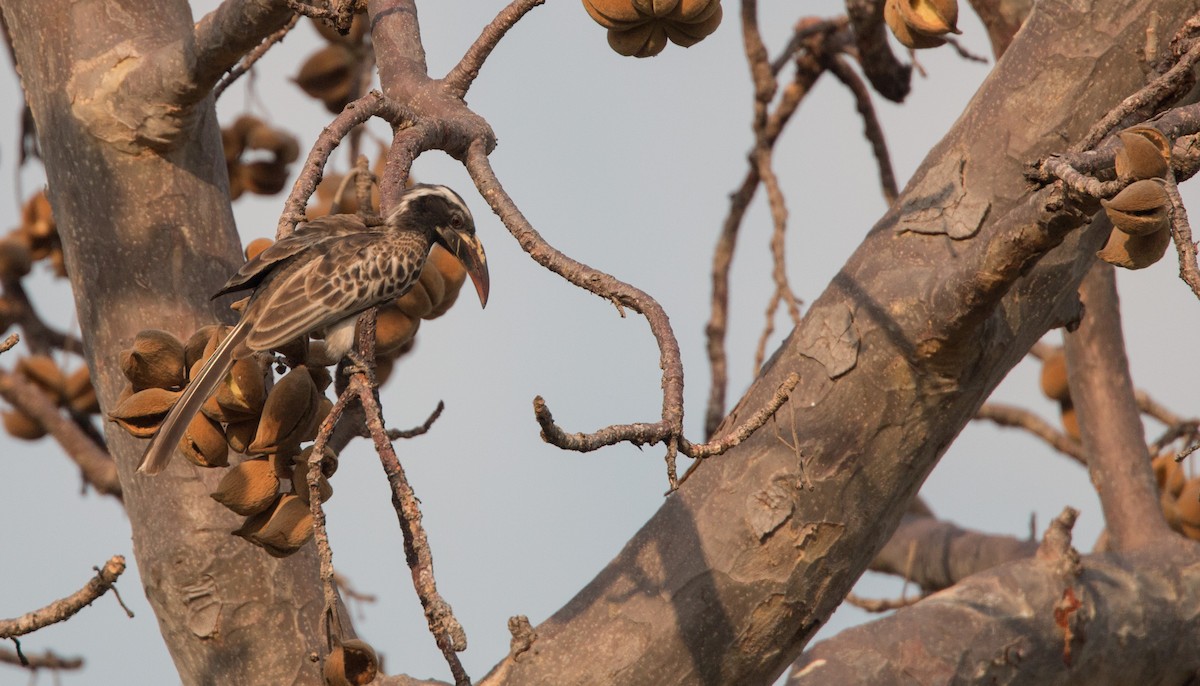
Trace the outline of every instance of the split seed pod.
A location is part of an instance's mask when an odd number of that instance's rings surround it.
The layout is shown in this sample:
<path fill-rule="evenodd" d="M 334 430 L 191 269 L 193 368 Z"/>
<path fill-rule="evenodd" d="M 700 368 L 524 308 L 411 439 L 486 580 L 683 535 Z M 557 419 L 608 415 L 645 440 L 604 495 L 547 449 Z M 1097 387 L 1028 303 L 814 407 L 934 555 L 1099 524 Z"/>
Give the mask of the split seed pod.
<path fill-rule="evenodd" d="M 375 652 L 370 645 L 359 639 L 350 639 L 335 645 L 325 660 L 323 672 L 327 686 L 365 686 L 375 680 L 378 673 L 378 659 Z"/>
<path fill-rule="evenodd" d="M 301 67 L 300 71 L 295 78 L 296 84 L 309 95 L 322 101 L 331 112 L 340 112 L 351 99 L 356 84 L 355 79 L 357 60 L 350 48 L 341 44 L 331 44 L 312 54 Z"/>
<path fill-rule="evenodd" d="M 285 557 L 295 552 L 313 536 L 312 526 L 313 522 L 309 508 L 294 494 L 283 494 L 276 502 L 273 508 L 253 516 L 239 530 L 232 532 L 263 548 L 274 557 Z"/>
<path fill-rule="evenodd" d="M 268 460 L 253 459 L 242 462 L 226 472 L 221 479 L 216 492 L 211 494 L 212 498 L 237 514 L 245 516 L 255 515 L 266 510 L 275 500 L 279 490 L 279 480 Z"/>
<path fill-rule="evenodd" d="M 120 361 L 123 373 L 131 382 L 136 391 L 149 388 L 169 389 L 181 387 L 185 382 L 184 346 L 177 338 L 166 332 L 152 329 L 139 332 L 135 338 L 131 348 L 122 352 Z"/>
<path fill-rule="evenodd" d="M 433 310 L 424 317 L 428 319 L 433 319 L 441 316 L 454 304 L 465 281 L 466 275 L 465 269 L 459 260 L 440 246 L 435 246 L 431 251 L 424 269 L 429 269 L 431 265 L 443 279 L 443 295 L 439 302 L 435 304 Z"/>
<path fill-rule="evenodd" d="M 610 29 L 607 36 L 610 47 L 618 54 L 642 58 L 656 55 L 664 49 L 668 40 L 666 30 L 660 22 L 648 22 L 628 29 Z"/>
<path fill-rule="evenodd" d="M 1046 397 L 1053 400 L 1066 401 L 1070 399 L 1065 353 L 1062 348 L 1056 348 L 1054 352 L 1050 353 L 1043 362 L 1040 379 L 1041 388 Z"/>
<path fill-rule="evenodd" d="M 255 355 L 237 361 L 232 367 L 229 375 L 209 400 L 219 406 L 223 417 L 222 421 L 234 422 L 252 418 L 260 414 L 266 399 L 265 370 Z"/>
<path fill-rule="evenodd" d="M 618 30 L 628 29 L 648 21 L 649 17 L 639 12 L 631 0 L 583 0 L 584 7 L 593 20 L 607 29 Z"/>
<path fill-rule="evenodd" d="M 285 374 L 274 386 L 267 398 L 254 442 L 249 447 L 249 451 L 256 453 L 276 453 L 282 448 L 298 446 L 302 441 L 302 436 L 307 432 L 321 394 L 317 389 L 307 368 L 300 366 Z"/>
<path fill-rule="evenodd" d="M 693 23 L 675 22 L 665 22 L 665 28 L 669 39 L 674 43 L 682 47 L 690 47 L 714 32 L 719 26 L 723 17 L 723 11 L 719 2 L 714 1 L 710 5 L 712 12 L 700 20 Z"/>
<path fill-rule="evenodd" d="M 258 429 L 259 417 L 242 421 L 229 423 L 226 427 L 225 434 L 228 445 L 234 452 L 249 455 L 255 454 L 249 451 L 249 447 L 253 442 Z"/>
<path fill-rule="evenodd" d="M 140 438 L 148 438 L 154 435 L 162 421 L 182 392 L 156 388 L 149 388 L 134 393 L 117 405 L 109 415 L 110 420 L 114 421 L 131 435 Z"/>
<path fill-rule="evenodd" d="M 220 426 L 202 413 L 197 413 L 190 422 L 178 446 L 180 452 L 195 465 L 206 468 L 224 467 L 228 466 L 228 456 L 229 448 L 225 435 Z"/>
<path fill-rule="evenodd" d="M 331 478 L 337 470 L 338 464 L 338 457 L 330 448 L 326 447 L 323 458 L 321 462 L 321 470 L 323 475 L 327 478 Z M 296 471 L 306 471 L 315 445 L 311 445 L 306 448 L 294 458 Z"/>
<path fill-rule="evenodd" d="M 376 329 L 377 338 L 376 349 L 377 357 L 385 357 L 394 355 L 401 347 L 415 336 L 420 325 L 420 320 L 404 312 L 393 302 L 379 308 L 377 316 Z"/>
<path fill-rule="evenodd" d="M 925 49 L 942 45 L 946 42 L 941 36 L 950 33 L 962 33 L 956 28 L 957 16 L 957 0 L 886 0 L 884 7 L 884 19 L 898 41 L 910 49 Z"/>
<path fill-rule="evenodd" d="M 31 272 L 33 260 L 32 254 L 28 246 L 24 242 L 12 237 L 0 240 L 0 280 L 10 283 L 14 283 Z"/>
<path fill-rule="evenodd" d="M 1161 179 L 1142 179 L 1130 184 L 1110 200 L 1100 200 L 1114 227 L 1128 234 L 1140 236 L 1151 234 L 1169 228 L 1171 205 L 1164 183 Z"/>
<path fill-rule="evenodd" d="M 202 327 L 192 334 L 184 346 L 184 361 L 187 369 L 191 370 L 199 361 L 206 359 L 220 341 L 225 331 L 225 327 L 215 324 Z"/>
<path fill-rule="evenodd" d="M 251 260 L 275 242 L 271 238 L 256 238 L 246 245 L 244 253 L 247 260 Z"/>
<path fill-rule="evenodd" d="M 1119 179 L 1141 179 L 1164 178 L 1170 170 L 1169 163 L 1170 150 L 1167 149 L 1165 158 L 1158 144 L 1148 136 L 1133 130 L 1126 130 L 1118 134 L 1121 144 L 1115 156 L 1115 169 Z M 1147 129 L 1161 136 L 1157 129 Z"/>
<path fill-rule="evenodd" d="M 1097 254 L 1098 258 L 1112 265 L 1133 270 L 1145 268 L 1153 264 L 1162 258 L 1171 242 L 1171 236 L 1169 230 L 1165 228 L 1148 235 L 1132 235 L 1116 229 L 1111 232 L 1107 243 Z"/>

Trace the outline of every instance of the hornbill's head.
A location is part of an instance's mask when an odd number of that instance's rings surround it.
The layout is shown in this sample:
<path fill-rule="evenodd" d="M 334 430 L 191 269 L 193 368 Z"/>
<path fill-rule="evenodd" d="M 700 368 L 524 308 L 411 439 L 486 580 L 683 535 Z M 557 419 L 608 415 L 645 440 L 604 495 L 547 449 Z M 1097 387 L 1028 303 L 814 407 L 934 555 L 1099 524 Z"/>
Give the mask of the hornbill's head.
<path fill-rule="evenodd" d="M 489 290 L 489 276 L 485 252 L 476 234 L 473 218 L 469 209 L 461 197 L 448 187 L 439 185 L 417 184 L 405 191 L 388 222 L 397 221 L 406 226 L 430 231 L 432 240 L 446 249 L 463 264 L 475 287 L 482 306 L 486 306 Z"/>

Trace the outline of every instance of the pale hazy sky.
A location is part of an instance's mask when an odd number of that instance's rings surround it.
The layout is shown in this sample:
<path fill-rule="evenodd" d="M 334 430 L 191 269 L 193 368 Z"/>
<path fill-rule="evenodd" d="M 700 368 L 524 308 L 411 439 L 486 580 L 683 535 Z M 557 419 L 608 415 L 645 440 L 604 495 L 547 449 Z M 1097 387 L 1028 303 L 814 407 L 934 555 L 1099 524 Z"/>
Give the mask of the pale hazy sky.
<path fill-rule="evenodd" d="M 442 398 L 448 409 L 429 435 L 398 444 L 398 452 L 422 501 L 440 588 L 468 632 L 465 668 L 477 680 L 508 651 L 507 617 L 523 613 L 539 624 L 593 577 L 661 503 L 666 484 L 660 447 L 617 446 L 582 456 L 542 444 L 530 402 L 541 393 L 567 431 L 591 431 L 611 423 L 657 420 L 660 406 L 658 352 L 642 318 L 621 318 L 611 305 L 558 279 L 526 257 L 473 189 L 462 167 L 442 153 L 428 153 L 413 168 L 419 180 L 453 185 L 472 206 L 491 266 L 492 294 L 486 311 L 465 297 L 444 318 L 423 324 L 415 352 L 401 363 L 383 395 L 389 426 L 416 426 Z M 670 316 L 684 354 L 688 437 L 700 440 L 709 379 L 702 331 L 708 316 L 710 255 L 750 146 L 751 96 L 735 2 L 726 1 L 724 23 L 715 34 L 687 51 L 672 45 L 654 59 L 618 57 L 577 0 L 553 0 L 526 17 L 499 45 L 467 99 L 493 126 L 501 143 L 491 158 L 503 183 L 544 238 L 566 253 L 638 286 L 659 299 Z M 80 494 L 78 472 L 49 439 L 32 444 L 0 436 L 5 473 L 0 494 L 11 516 L 0 531 L 6 571 L 0 584 L 0 616 L 15 616 L 77 590 L 111 554 L 125 554 L 132 566 L 118 585 L 137 618 L 128 620 L 108 595 L 67 622 L 24 637 L 24 650 L 85 657 L 86 670 L 62 675 L 62 684 L 173 683 L 177 678 L 137 578 L 124 512 L 112 499 Z M 885 208 L 860 120 L 844 87 L 825 76 L 797 114 L 774 155 L 791 214 L 788 250 L 792 282 L 798 296 L 811 303 Z M 336 566 L 359 590 L 380 597 L 373 605 L 351 605 L 359 633 L 383 654 L 387 670 L 449 679 L 411 587 L 387 483 L 368 444 L 359 441 L 344 455 L 327 509 Z M 935 512 L 968 528 L 1024 536 L 1035 514 L 1039 530 L 1067 504 L 1081 509 L 1076 542 L 1085 551 L 1102 528 L 1098 503 L 1083 469 L 1019 432 L 972 424 L 949 451 L 922 491 Z M 1135 381 L 1180 414 L 1198 414 L 1200 392 L 1171 362 L 1187 354 L 1195 339 L 1200 306 L 1178 279 L 1170 256 L 1152 269 L 1119 276 Z M 901 186 L 956 118 L 990 68 L 941 49 L 920 53 L 928 78 L 915 77 L 909 103 L 897 107 L 876 99 Z M 329 115 L 287 80 L 321 43 L 306 21 L 262 62 L 248 100 L 248 78 L 229 89 L 218 107 L 223 122 L 249 110 L 311 142 Z M 733 272 L 729 347 L 732 401 L 746 388 L 770 290 L 769 214 L 760 194 L 743 228 Z M 444 74 L 504 2 L 419 3 L 431 74 Z M 797 18 L 841 14 L 840 2 L 762 2 L 759 14 L 772 55 L 781 48 Z M 13 178 L 19 94 L 8 64 L 0 70 L 0 131 L 11 132 L 0 150 L 0 178 Z M 234 205 L 243 240 L 272 235 L 283 197 L 245 197 Z M 1056 421 L 1057 409 L 1037 393 L 1037 366 L 1025 362 L 998 389 L 997 398 L 1029 407 Z M 75 326 L 66 286 L 38 268 L 35 292 L 44 315 L 65 327 Z M 969 11 L 964 11 L 962 43 L 990 57 L 985 33 Z M 898 596 L 897 581 L 867 576 L 857 591 L 868 596 Z M 15 190 L 0 194 L 0 219 L 15 227 L 19 212 Z M 821 633 L 824 637 L 867 616 L 844 607 Z M 0 685 L 29 683 L 27 673 L 0 665 Z M 20 175 L 24 195 L 44 183 L 35 167 Z M 790 328 L 780 319 L 771 350 Z"/>

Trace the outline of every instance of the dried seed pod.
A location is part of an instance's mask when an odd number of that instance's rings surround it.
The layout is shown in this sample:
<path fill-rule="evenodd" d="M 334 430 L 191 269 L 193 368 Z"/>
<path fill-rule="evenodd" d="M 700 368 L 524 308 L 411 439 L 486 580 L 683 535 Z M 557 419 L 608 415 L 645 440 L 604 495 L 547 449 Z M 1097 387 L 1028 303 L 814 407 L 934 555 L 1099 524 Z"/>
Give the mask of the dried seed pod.
<path fill-rule="evenodd" d="M 53 359 L 46 355 L 32 355 L 18 360 L 15 366 L 15 371 L 37 386 L 56 403 L 61 403 L 65 398 L 65 376 Z"/>
<path fill-rule="evenodd" d="M 1171 529 L 1182 534 L 1183 530 L 1176 499 L 1164 492 L 1160 494 L 1160 505 L 1164 518 Z"/>
<path fill-rule="evenodd" d="M 1169 451 L 1156 456 L 1152 461 L 1152 468 L 1154 472 L 1158 489 L 1173 498 L 1178 497 L 1184 486 L 1186 479 L 1182 469 L 1176 459 L 1175 453 Z"/>
<path fill-rule="evenodd" d="M 315 440 L 319 432 L 320 426 L 329 414 L 333 406 L 333 402 L 326 397 L 318 394 L 317 401 L 313 406 L 312 412 L 306 419 L 306 430 L 302 433 L 301 442 L 306 442 Z"/>
<path fill-rule="evenodd" d="M 348 639 L 335 646 L 325 660 L 323 672 L 327 686 L 365 686 L 375 680 L 378 673 L 378 658 L 370 645 L 359 639 Z"/>
<path fill-rule="evenodd" d="M 123 373 L 131 382 L 135 390 L 150 388 L 172 389 L 182 387 L 185 381 L 184 346 L 179 340 L 169 333 L 153 329 L 141 331 L 137 334 L 131 348 L 121 353 L 121 365 Z"/>
<path fill-rule="evenodd" d="M 272 195 L 280 192 L 287 183 L 289 172 L 287 165 L 280 161 L 256 161 L 243 165 L 244 175 L 243 179 L 246 189 L 253 193 L 263 195 Z"/>
<path fill-rule="evenodd" d="M 376 379 L 376 383 L 380 386 L 384 385 L 390 377 L 395 367 L 395 361 L 405 350 L 404 345 L 397 351 L 395 356 L 377 356 L 375 373 Z M 411 340 L 410 343 L 405 345 L 411 345 Z"/>
<path fill-rule="evenodd" d="M 221 408 L 224 421 L 229 422 L 242 421 L 260 415 L 266 398 L 265 375 L 266 371 L 257 356 L 250 356 L 235 362 L 227 378 L 218 388 L 210 400 L 214 401 Z"/>
<path fill-rule="evenodd" d="M 165 416 L 181 395 L 181 391 L 172 391 L 160 388 L 148 388 L 134 393 L 117 405 L 109 415 L 109 419 L 115 422 L 130 434 L 139 438 L 148 438 L 154 435 Z"/>
<path fill-rule="evenodd" d="M 622 30 L 629 29 L 649 21 L 650 17 L 638 11 L 631 0 L 583 0 L 584 7 L 593 20 L 605 28 L 612 30 Z"/>
<path fill-rule="evenodd" d="M 277 162 L 288 164 L 296 160 L 299 155 L 299 145 L 295 137 L 281 130 L 267 126 L 261 126 L 253 129 L 247 134 L 246 145 L 249 149 L 264 150 L 274 153 Z"/>
<path fill-rule="evenodd" d="M 47 432 L 41 423 L 21 410 L 14 409 L 0 412 L 0 418 L 7 433 L 16 438 L 32 441 L 40 439 L 45 436 Z"/>
<path fill-rule="evenodd" d="M 228 166 L 234 163 L 241 157 L 245 149 L 245 137 L 242 132 L 233 127 L 221 128 L 222 145 L 225 160 Z"/>
<path fill-rule="evenodd" d="M 42 239 L 48 239 L 57 233 L 51 205 L 44 190 L 30 197 L 22 209 L 22 231 L 35 240 Z"/>
<path fill-rule="evenodd" d="M 279 480 L 269 462 L 263 459 L 253 459 L 244 461 L 226 472 L 221 479 L 216 492 L 211 494 L 212 498 L 237 514 L 245 516 L 254 515 L 264 511 L 273 504 L 279 491 Z"/>
<path fill-rule="evenodd" d="M 1142 236 L 1169 228 L 1171 203 L 1163 181 L 1159 179 L 1142 179 L 1130 184 L 1110 200 L 1100 200 L 1114 227 L 1128 234 Z"/>
<path fill-rule="evenodd" d="M 309 95 L 322 101 L 330 111 L 339 112 L 352 98 L 356 85 L 356 75 L 358 60 L 349 48 L 340 44 L 331 44 L 312 54 L 301 67 L 300 71 L 294 80 L 297 85 Z"/>
<path fill-rule="evenodd" d="M 909 4 L 910 0 L 886 0 L 884 6 L 884 19 L 896 39 L 905 46 L 911 49 L 926 49 L 940 46 L 944 44 L 945 40 L 939 37 L 939 34 L 922 32 L 914 29 L 908 22 L 903 8 Z"/>
<path fill-rule="evenodd" d="M 269 238 L 262 237 L 253 240 L 246 245 L 244 252 L 246 259 L 251 260 L 267 248 L 273 245 L 274 241 Z"/>
<path fill-rule="evenodd" d="M 212 468 L 228 466 L 228 457 L 229 447 L 224 433 L 219 425 L 200 412 L 192 419 L 178 445 L 179 451 L 190 461 L 199 467 Z"/>
<path fill-rule="evenodd" d="M 297 464 L 291 475 L 294 494 L 295 493 L 307 506 L 310 502 L 310 493 L 307 478 L 307 467 Z M 322 474 L 318 478 L 318 487 L 320 495 L 320 501 L 323 503 L 329 500 L 333 494 L 333 490 L 327 478 Z"/>
<path fill-rule="evenodd" d="M 668 40 L 665 29 L 660 22 L 648 22 L 626 29 L 610 29 L 608 33 L 608 43 L 615 52 L 624 56 L 630 56 L 642 58 L 656 55 L 664 49 Z"/>
<path fill-rule="evenodd" d="M 1162 258 L 1171 242 L 1170 231 L 1165 228 L 1148 235 L 1132 235 L 1115 229 L 1111 232 L 1107 243 L 1097 254 L 1098 258 L 1112 265 L 1133 270 L 1148 267 Z"/>
<path fill-rule="evenodd" d="M 367 22 L 364 14 L 360 13 L 354 16 L 349 30 L 346 35 L 340 34 L 337 29 L 325 22 L 314 18 L 312 24 L 319 34 L 327 41 L 331 43 L 340 43 L 350 45 L 362 44 L 367 28 Z"/>
<path fill-rule="evenodd" d="M 314 368 L 310 367 L 309 372 L 317 389 L 323 394 L 329 387 L 332 384 L 333 378 L 329 370 L 324 367 L 318 367 Z"/>
<path fill-rule="evenodd" d="M 283 494 L 275 503 L 273 508 L 252 517 L 241 528 L 233 533 L 261 547 L 274 557 L 285 557 L 295 552 L 313 536 L 312 526 L 313 521 L 307 505 L 294 494 Z"/>
<path fill-rule="evenodd" d="M 446 283 L 440 272 L 435 265 L 430 264 L 427 259 L 418 278 L 418 282 L 424 290 L 431 303 L 431 309 L 438 306 L 445 297 L 446 293 Z"/>
<path fill-rule="evenodd" d="M 301 436 L 307 432 L 321 394 L 317 389 L 307 367 L 300 366 L 285 374 L 273 387 L 266 400 L 255 439 L 249 448 L 250 452 L 265 453 L 277 452 L 282 448 L 298 446 L 302 440 Z"/>
<path fill-rule="evenodd" d="M 420 320 L 403 311 L 394 303 L 390 303 L 378 309 L 376 328 L 376 352 L 377 358 L 391 356 L 397 353 L 400 348 L 414 337 L 420 325 Z"/>
<path fill-rule="evenodd" d="M 1200 477 L 1188 480 L 1180 490 L 1176 503 L 1179 518 L 1182 525 L 1196 529 L 1200 529 Z"/>
<path fill-rule="evenodd" d="M 207 358 L 219 343 L 225 332 L 225 327 L 215 324 L 205 326 L 197 330 L 188 340 L 184 347 L 184 362 L 186 367 L 189 371 L 199 362 Z"/>
<path fill-rule="evenodd" d="M 426 315 L 425 319 L 433 319 L 441 316 L 454 304 L 466 279 L 465 269 L 456 257 L 440 246 L 435 246 L 431 251 L 425 267 L 427 269 L 432 265 L 443 279 L 443 293 L 441 299 L 434 306 L 431 312 Z"/>
<path fill-rule="evenodd" d="M 259 417 L 251 419 L 227 424 L 225 430 L 226 440 L 231 450 L 237 453 L 247 455 L 255 455 L 249 449 L 257 433 Z"/>
<path fill-rule="evenodd" d="M 962 34 L 956 27 L 958 15 L 958 9 L 957 0 L 897 0 L 896 5 L 903 22 L 914 32 L 928 36 L 941 36 L 949 33 Z"/>
<path fill-rule="evenodd" d="M 682 47 L 689 47 L 702 40 L 714 32 L 719 26 L 723 17 L 723 12 L 719 3 L 714 2 L 711 6 L 714 10 L 701 21 L 692 23 L 666 22 L 665 27 L 668 38 L 676 44 Z"/>
<path fill-rule="evenodd" d="M 433 301 L 422 283 L 418 281 L 402 296 L 394 301 L 395 305 L 403 312 L 414 318 L 420 318 L 431 312 L 433 308 Z"/>
<path fill-rule="evenodd" d="M 1081 435 L 1076 412 L 1072 404 L 1069 400 L 1061 403 L 1061 420 L 1066 434 L 1077 441 L 1081 440 Z"/>
<path fill-rule="evenodd" d="M 1124 133 L 1129 133 L 1136 134 L 1145 138 L 1151 142 L 1158 150 L 1161 157 L 1169 163 L 1172 158 L 1172 143 L 1163 133 L 1154 127 L 1143 125 L 1127 128 Z"/>
<path fill-rule="evenodd" d="M 28 245 L 23 241 L 11 236 L 0 241 L 0 280 L 11 283 L 19 280 L 31 272 L 33 260 L 32 254 Z"/>
<path fill-rule="evenodd" d="M 679 0 L 632 0 L 632 4 L 636 11 L 643 15 L 654 17 L 664 17 L 674 11 L 679 4 Z"/>
<path fill-rule="evenodd" d="M 1068 374 L 1064 349 L 1058 347 L 1043 360 L 1040 379 L 1040 386 L 1046 397 L 1053 400 L 1066 401 L 1070 398 L 1068 383 Z"/>
<path fill-rule="evenodd" d="M 330 448 L 326 447 L 324 451 L 324 456 L 321 462 L 321 469 L 323 476 L 330 479 L 337 470 L 338 464 L 338 457 Z M 309 461 L 316 444 L 307 447 L 296 456 L 293 460 L 297 471 L 303 471 L 307 470 Z"/>
<path fill-rule="evenodd" d="M 1127 130 L 1118 134 L 1121 144 L 1115 156 L 1115 168 L 1118 178 L 1135 180 L 1157 178 L 1164 178 L 1170 169 L 1168 159 L 1164 157 L 1158 146 L 1149 138 L 1134 131 Z"/>
<path fill-rule="evenodd" d="M 87 366 L 81 366 L 66 378 L 64 390 L 67 403 L 72 410 L 84 414 L 94 414 L 100 411 L 99 401 L 94 387 L 90 379 L 90 374 Z"/>

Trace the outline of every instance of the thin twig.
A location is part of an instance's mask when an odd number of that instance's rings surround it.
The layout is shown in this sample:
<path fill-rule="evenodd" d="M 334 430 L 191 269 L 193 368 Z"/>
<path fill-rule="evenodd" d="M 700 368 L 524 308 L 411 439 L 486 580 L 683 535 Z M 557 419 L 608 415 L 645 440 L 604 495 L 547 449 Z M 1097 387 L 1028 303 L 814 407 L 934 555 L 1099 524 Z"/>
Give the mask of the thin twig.
<path fill-rule="evenodd" d="M 502 38 L 522 17 L 537 6 L 544 4 L 545 0 L 515 0 L 502 10 L 483 30 L 481 34 L 465 53 L 461 60 L 448 72 L 443 81 L 457 97 L 461 98 L 465 96 L 486 60 Z"/>
<path fill-rule="evenodd" d="M 924 599 L 927 594 L 923 594 L 910 598 L 886 599 L 872 599 L 864 598 L 853 593 L 848 593 L 845 599 L 846 602 L 867 612 L 878 613 L 900 609 L 911 606 Z"/>
<path fill-rule="evenodd" d="M 256 62 L 262 58 L 273 46 L 281 42 L 297 23 L 300 15 L 293 15 L 284 26 L 267 36 L 260 45 L 243 57 L 241 61 L 227 72 L 213 88 L 213 100 L 219 99 L 222 93 L 239 78 L 250 70 Z"/>
<path fill-rule="evenodd" d="M 431 414 L 422 425 L 407 430 L 393 429 L 389 429 L 387 433 L 389 439 L 393 441 L 401 439 L 410 439 L 427 433 L 442 413 L 444 409 L 444 402 L 440 400 Z"/>
<path fill-rule="evenodd" d="M 114 586 L 117 580 L 125 570 L 125 558 L 115 554 L 82 589 L 42 608 L 13 619 L 0 619 L 0 639 L 8 639 L 27 634 L 52 624 L 66 620 L 93 602 Z"/>
<path fill-rule="evenodd" d="M 1180 277 L 1191 289 L 1196 296 L 1200 298 L 1200 273 L 1197 266 L 1197 248 L 1193 240 L 1187 213 L 1179 193 L 1177 184 L 1173 175 L 1168 174 L 1165 185 L 1172 207 L 1170 230 L 1177 250 L 1180 273 Z"/>
<path fill-rule="evenodd" d="M 0 345 L 0 353 L 6 352 L 14 347 L 20 341 L 20 336 L 15 333 L 11 333 Z"/>
<path fill-rule="evenodd" d="M 61 657 L 50 651 L 40 654 L 29 655 L 12 651 L 0 646 L 0 663 L 21 666 L 34 671 L 41 669 L 46 669 L 54 671 L 61 670 L 76 670 L 82 668 L 84 663 L 83 659 L 78 657 L 65 658 Z"/>
<path fill-rule="evenodd" d="M 835 56 L 825 62 L 830 72 L 850 90 L 855 99 L 857 109 L 863 120 L 865 137 L 871 145 L 878 169 L 882 191 L 886 202 L 890 206 L 898 196 L 898 190 L 887 144 L 883 131 L 878 119 L 867 87 L 850 66 L 843 58 Z"/>
<path fill-rule="evenodd" d="M 720 454 L 739 444 L 769 420 L 788 398 L 801 378 L 793 371 L 783 382 L 769 401 L 749 418 L 728 434 L 717 440 L 701 444 L 693 444 L 681 438 L 680 449 L 686 455 L 694 459 L 701 459 Z"/>
<path fill-rule="evenodd" d="M 1040 438 L 1053 448 L 1086 466 L 1087 459 L 1082 446 L 1079 442 L 1057 429 L 1034 413 L 1023 408 L 990 402 L 981 406 L 976 414 L 976 418 L 991 421 L 1001 426 L 1022 429 Z"/>
<path fill-rule="evenodd" d="M 941 38 L 954 49 L 959 56 L 969 61 L 985 64 L 989 63 L 988 58 L 975 54 L 967 49 L 955 36 L 942 36 Z"/>

